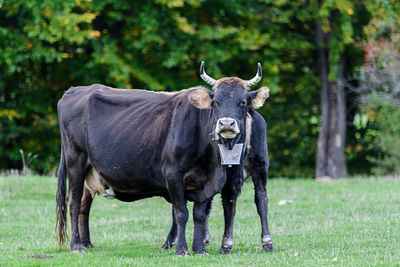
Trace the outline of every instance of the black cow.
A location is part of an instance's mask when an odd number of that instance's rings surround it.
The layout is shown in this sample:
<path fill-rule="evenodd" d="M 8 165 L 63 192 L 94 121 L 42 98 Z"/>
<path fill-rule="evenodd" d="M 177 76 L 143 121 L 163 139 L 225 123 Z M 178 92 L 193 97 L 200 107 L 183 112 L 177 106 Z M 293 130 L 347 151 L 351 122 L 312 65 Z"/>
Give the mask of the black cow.
<path fill-rule="evenodd" d="M 267 177 L 269 162 L 268 156 L 267 137 L 266 132 L 267 126 L 262 116 L 253 109 L 249 109 L 246 121 L 246 139 L 245 154 L 247 170 L 253 180 L 255 193 L 255 201 L 257 209 L 261 222 L 261 239 L 264 251 L 273 251 L 273 247 L 271 235 L 269 230 L 267 217 L 268 207 L 268 200 L 266 190 Z M 225 254 L 230 253 L 233 245 L 233 221 L 235 214 L 236 200 L 241 191 L 244 171 L 242 165 L 227 169 L 227 181 L 222 191 L 222 203 L 224 208 L 225 228 L 220 253 Z M 164 250 L 170 248 L 176 243 L 176 224 L 174 219 L 166 241 L 163 246 Z M 206 245 L 209 241 L 208 226 L 207 220 L 211 209 L 211 200 L 207 207 L 207 217 L 203 229 L 203 240 Z M 207 82 L 214 81 L 214 79 L 203 79 Z"/>
<path fill-rule="evenodd" d="M 186 201 L 194 201 L 194 222 L 195 228 L 192 248 L 195 253 L 205 253 L 203 233 L 208 203 L 216 193 L 220 192 L 227 180 L 228 167 L 221 164 L 218 144 L 222 144 L 228 149 L 232 149 L 236 143 L 245 143 L 246 133 L 246 117 L 250 109 L 262 106 L 268 95 L 268 89 L 263 87 L 256 91 L 248 92 L 249 88 L 261 79 L 261 67 L 259 63 L 257 74 L 253 79 L 246 81 L 239 78 L 225 78 L 215 81 L 204 73 L 204 62 L 201 63 L 202 78 L 213 84 L 213 92 L 201 87 L 195 87 L 175 93 L 159 93 L 142 90 L 120 90 L 101 85 L 74 87 L 67 90 L 58 104 L 58 113 L 62 140 L 60 167 L 58 173 L 57 208 L 57 222 L 60 244 L 65 241 L 66 231 L 66 198 L 69 203 L 71 219 L 71 238 L 70 247 L 72 251 L 83 251 L 85 247 L 93 247 L 89 235 L 89 213 L 94 194 L 112 195 L 123 201 L 132 201 L 154 196 L 161 196 L 172 203 L 174 216 L 176 223 L 176 255 L 188 255 L 185 237 L 185 228 L 188 217 Z M 69 182 L 68 197 L 66 197 L 66 176 Z M 243 166 L 244 156 L 239 163 Z"/>
<path fill-rule="evenodd" d="M 267 219 L 268 205 L 268 200 L 266 192 L 267 176 L 269 164 L 266 132 L 267 126 L 262 116 L 254 110 L 250 109 L 247 116 L 246 125 L 246 137 L 245 155 L 247 172 L 252 178 L 254 185 L 255 195 L 254 199 L 261 222 L 261 240 L 264 252 L 268 252 L 273 251 L 273 245 Z M 233 245 L 233 222 L 236 210 L 236 200 L 241 191 L 242 183 L 245 178 L 242 166 L 233 166 L 227 169 L 227 181 L 221 192 L 225 223 L 225 228 L 220 251 L 221 255 L 230 253 Z M 176 223 L 173 216 L 173 222 L 169 233 L 167 239 L 162 248 L 168 249 L 174 246 L 176 242 Z M 206 208 L 207 216 L 203 228 L 203 241 L 207 246 L 209 242 L 208 219 L 211 209 L 211 200 Z"/>

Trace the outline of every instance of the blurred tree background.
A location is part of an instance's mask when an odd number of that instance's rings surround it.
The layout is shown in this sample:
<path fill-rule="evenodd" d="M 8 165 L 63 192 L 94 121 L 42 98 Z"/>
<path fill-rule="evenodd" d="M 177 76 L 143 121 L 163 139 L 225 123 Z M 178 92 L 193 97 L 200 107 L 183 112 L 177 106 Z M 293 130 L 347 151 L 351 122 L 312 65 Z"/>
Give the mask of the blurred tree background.
<path fill-rule="evenodd" d="M 37 157 L 31 159 L 31 168 L 40 173 L 50 173 L 58 167 L 60 141 L 56 106 L 64 91 L 71 86 L 99 83 L 121 88 L 140 88 L 169 91 L 178 90 L 203 83 L 198 74 L 200 60 L 205 60 L 207 72 L 213 77 L 236 76 L 248 79 L 255 75 L 257 62 L 262 62 L 264 74 L 261 84 L 271 89 L 271 97 L 260 111 L 267 121 L 270 155 L 270 177 L 309 177 L 315 175 L 318 134 L 324 130 L 322 117 L 339 116 L 328 128 L 343 127 L 342 136 L 342 146 L 338 151 L 330 152 L 328 141 L 322 155 L 342 153 L 346 159 L 343 166 L 351 174 L 369 174 L 383 170 L 387 174 L 400 171 L 392 166 L 400 156 L 398 152 L 392 152 L 394 143 L 400 141 L 399 108 L 395 101 L 385 101 L 388 95 L 395 99 L 400 97 L 394 83 L 387 82 L 384 89 L 379 86 L 364 88 L 372 74 L 370 66 L 399 74 L 394 62 L 389 66 L 376 52 L 370 60 L 368 51 L 390 44 L 393 53 L 399 53 L 400 45 L 395 30 L 399 25 L 400 4 L 395 0 L 371 0 L 361 1 L 339 0 L 165 0 L 145 1 L 107 0 L 0 0 L 0 169 L 22 169 L 20 149 Z M 336 91 L 341 92 L 345 105 L 341 112 L 324 110 L 323 95 L 337 99 Z M 331 175 L 323 171 L 319 175 Z M 387 93 L 383 98 L 382 90 Z"/>

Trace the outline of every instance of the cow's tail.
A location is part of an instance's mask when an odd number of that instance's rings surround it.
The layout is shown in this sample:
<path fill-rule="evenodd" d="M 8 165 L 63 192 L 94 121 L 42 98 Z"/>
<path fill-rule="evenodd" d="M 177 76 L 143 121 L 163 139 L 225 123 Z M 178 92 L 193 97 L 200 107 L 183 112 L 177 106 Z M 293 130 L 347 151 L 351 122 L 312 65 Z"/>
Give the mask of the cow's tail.
<path fill-rule="evenodd" d="M 67 214 L 66 191 L 66 180 L 67 176 L 66 169 L 65 158 L 63 149 L 61 147 L 61 157 L 58 172 L 58 186 L 56 196 L 56 231 L 58 235 L 58 245 L 61 247 L 65 242 L 67 238 Z"/>

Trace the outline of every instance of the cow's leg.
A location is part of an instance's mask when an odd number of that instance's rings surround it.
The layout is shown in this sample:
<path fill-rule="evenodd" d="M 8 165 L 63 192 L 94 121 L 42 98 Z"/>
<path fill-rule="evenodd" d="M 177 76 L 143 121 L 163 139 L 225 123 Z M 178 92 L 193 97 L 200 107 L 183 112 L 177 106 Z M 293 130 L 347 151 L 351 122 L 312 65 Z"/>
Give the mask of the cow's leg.
<path fill-rule="evenodd" d="M 176 255 L 183 255 L 181 256 L 189 255 L 188 250 L 187 244 L 185 236 L 185 230 L 187 221 L 189 216 L 188 211 L 186 205 L 185 193 L 184 189 L 183 178 L 180 172 L 172 170 L 167 167 L 164 172 L 168 185 L 168 189 L 171 201 L 173 205 L 173 210 L 177 227 Z"/>
<path fill-rule="evenodd" d="M 243 180 L 243 170 L 241 166 L 227 168 L 227 180 L 223 188 L 221 193 L 224 212 L 225 228 L 222 244 L 219 254 L 230 254 L 233 244 L 233 226 L 234 218 L 236 210 L 236 204 L 237 198 L 240 193 Z"/>
<path fill-rule="evenodd" d="M 80 236 L 82 243 L 85 248 L 92 248 L 94 247 L 90 240 L 89 221 L 89 216 L 92 203 L 93 199 L 91 194 L 89 190 L 85 187 L 81 201 L 81 207 L 79 217 L 79 230 Z"/>
<path fill-rule="evenodd" d="M 267 125 L 259 113 L 253 111 L 251 115 L 253 119 L 251 133 L 249 154 L 248 156 L 249 172 L 253 179 L 255 194 L 255 202 L 257 209 L 257 211 L 260 217 L 262 229 L 261 235 L 261 239 L 264 251 L 273 251 L 273 245 L 270 231 L 268 225 L 267 215 L 268 211 L 268 200 L 266 192 L 267 178 L 269 162 L 268 154 L 267 135 Z"/>
<path fill-rule="evenodd" d="M 174 208 L 172 208 L 172 216 L 173 220 L 172 221 L 172 225 L 166 241 L 162 247 L 162 249 L 167 249 L 171 248 L 176 244 L 177 240 L 177 225 L 174 213 Z"/>
<path fill-rule="evenodd" d="M 210 239 L 208 225 L 208 221 L 211 210 L 212 202 L 212 200 L 211 200 L 207 202 L 206 211 L 206 219 L 204 220 L 203 233 L 203 242 L 205 246 L 209 245 Z"/>
<path fill-rule="evenodd" d="M 73 152 L 69 157 L 67 156 L 68 175 L 69 183 L 68 199 L 69 204 L 71 220 L 71 237 L 70 248 L 72 252 L 84 252 L 84 247 L 81 240 L 79 232 L 79 215 L 81 207 L 81 201 L 83 193 L 84 186 L 85 172 L 85 166 L 87 159 L 85 155 L 82 153 Z"/>
<path fill-rule="evenodd" d="M 177 234 L 176 249 L 175 254 L 178 255 L 184 256 L 189 255 L 188 249 L 185 236 L 185 229 L 187 221 L 189 216 L 188 211 L 186 207 L 186 202 L 185 204 L 184 199 L 182 204 L 181 201 L 177 201 L 177 202 L 174 208 L 174 212 L 177 224 Z"/>
<path fill-rule="evenodd" d="M 237 196 L 235 197 L 230 191 L 230 190 L 223 189 L 222 192 L 222 202 L 224 211 L 224 215 L 225 227 L 221 248 L 219 252 L 221 254 L 228 254 L 231 252 L 233 244 L 233 223 L 236 210 L 236 204 Z"/>
<path fill-rule="evenodd" d="M 204 229 L 207 219 L 207 210 L 208 202 L 198 203 L 200 202 L 195 202 L 194 205 L 193 209 L 194 231 L 194 235 L 192 247 L 193 251 L 197 254 L 204 254 L 208 253 L 205 248 L 204 241 Z"/>
<path fill-rule="evenodd" d="M 267 168 L 268 170 L 267 164 L 263 164 L 257 167 L 253 166 L 250 168 L 250 172 L 253 179 L 255 194 L 255 201 L 258 213 L 260 217 L 262 229 L 261 238 L 263 249 L 266 252 L 273 251 L 273 244 L 271 234 L 268 225 L 267 215 L 268 211 L 268 200 L 266 192 L 267 176 Z"/>
<path fill-rule="evenodd" d="M 172 211 L 172 215 L 173 219 L 171 228 L 169 233 L 167 239 L 162 247 L 162 249 L 167 249 L 171 248 L 176 245 L 177 233 L 177 226 L 175 218 L 173 208 Z M 208 219 L 210 214 L 212 203 L 212 201 L 208 201 L 210 202 L 207 202 L 206 211 L 206 218 L 204 221 L 202 229 L 203 229 L 203 241 L 205 246 L 209 245 L 210 239 L 209 234 L 208 223 Z"/>

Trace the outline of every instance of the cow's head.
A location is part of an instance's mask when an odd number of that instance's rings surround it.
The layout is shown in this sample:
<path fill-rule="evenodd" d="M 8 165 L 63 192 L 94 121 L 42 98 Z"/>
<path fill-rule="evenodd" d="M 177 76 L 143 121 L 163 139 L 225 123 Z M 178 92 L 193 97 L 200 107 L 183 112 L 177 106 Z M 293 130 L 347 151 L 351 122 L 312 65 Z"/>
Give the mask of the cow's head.
<path fill-rule="evenodd" d="M 203 109 L 213 108 L 215 128 L 215 133 L 222 141 L 226 145 L 230 148 L 236 143 L 240 136 L 245 130 L 245 121 L 247 113 L 250 107 L 256 109 L 262 106 L 269 95 L 269 88 L 263 87 L 255 91 L 249 92 L 250 87 L 260 81 L 262 77 L 262 72 L 261 65 L 259 62 L 257 73 L 251 80 L 245 80 L 235 77 L 227 77 L 216 80 L 206 74 L 204 70 L 204 61 L 202 61 L 200 68 L 200 75 L 203 80 L 212 86 L 213 91 L 209 91 L 205 89 L 199 89 L 192 92 L 189 97 L 192 104 L 198 108 Z"/>

